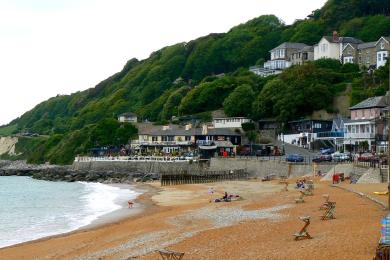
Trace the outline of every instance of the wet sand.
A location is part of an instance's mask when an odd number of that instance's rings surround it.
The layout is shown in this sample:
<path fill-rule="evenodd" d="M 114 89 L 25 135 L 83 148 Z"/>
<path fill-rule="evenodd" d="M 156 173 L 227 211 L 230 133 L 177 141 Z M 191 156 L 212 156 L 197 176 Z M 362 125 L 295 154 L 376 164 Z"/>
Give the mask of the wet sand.
<path fill-rule="evenodd" d="M 166 248 L 186 253 L 183 259 L 372 259 L 380 234 L 380 219 L 388 212 L 374 202 L 350 192 L 329 186 L 330 183 L 316 181 L 314 196 L 305 197 L 305 203 L 296 205 L 295 200 L 299 194 L 291 185 L 288 192 L 281 192 L 282 185 L 275 181 L 264 183 L 254 180 L 164 187 L 160 187 L 158 183 L 151 184 L 147 191 L 136 200 L 143 205 L 143 210 L 128 218 L 108 224 L 59 236 L 22 244 L 0 250 L 0 259 L 127 259 L 131 257 L 142 259 L 159 259 L 156 249 Z M 325 221 L 319 220 L 323 212 L 318 209 L 324 200 L 322 195 L 326 193 L 330 195 L 330 201 L 336 201 L 336 219 Z M 307 230 L 314 237 L 310 240 L 294 241 L 293 236 L 304 225 L 297 217 L 311 215 L 311 224 Z M 213 203 L 209 201 L 221 196 L 224 191 L 240 195 L 241 199 L 227 203 Z M 213 186 L 217 193 L 210 197 L 208 191 Z"/>

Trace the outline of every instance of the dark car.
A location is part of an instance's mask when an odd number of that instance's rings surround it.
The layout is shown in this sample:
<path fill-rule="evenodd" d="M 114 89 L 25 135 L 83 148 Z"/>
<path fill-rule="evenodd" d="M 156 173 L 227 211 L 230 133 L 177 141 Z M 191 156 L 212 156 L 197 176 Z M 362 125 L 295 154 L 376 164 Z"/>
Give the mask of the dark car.
<path fill-rule="evenodd" d="M 312 161 L 317 163 L 324 162 L 331 162 L 332 160 L 332 156 L 327 154 L 321 154 L 323 155 L 319 155 L 312 159 Z"/>
<path fill-rule="evenodd" d="M 304 157 L 302 155 L 298 154 L 291 154 L 287 156 L 286 159 L 287 162 L 302 162 L 304 161 Z"/>

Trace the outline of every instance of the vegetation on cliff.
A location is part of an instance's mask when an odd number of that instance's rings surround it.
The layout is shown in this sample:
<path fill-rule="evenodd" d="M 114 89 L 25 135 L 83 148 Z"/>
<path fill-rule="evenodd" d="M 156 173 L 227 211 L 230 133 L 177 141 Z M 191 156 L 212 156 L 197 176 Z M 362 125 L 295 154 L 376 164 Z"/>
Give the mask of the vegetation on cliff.
<path fill-rule="evenodd" d="M 267 117 L 275 117 L 282 121 L 306 115 L 317 109 L 333 110 L 329 104 L 331 99 L 346 82 L 353 82 L 353 89 L 351 99 L 353 104 L 370 95 L 383 93 L 386 79 L 381 69 L 374 76 L 359 72 L 355 66 L 343 66 L 331 61 L 320 61 L 287 70 L 278 77 L 261 78 L 249 72 L 246 67 L 256 64 L 261 64 L 269 58 L 269 50 L 286 41 L 302 42 L 308 44 L 315 44 L 324 35 L 329 35 L 336 29 L 344 35 L 355 36 L 365 41 L 375 41 L 381 36 L 390 34 L 390 2 L 385 0 L 329 0 L 322 9 L 316 10 L 306 18 L 287 26 L 279 19 L 272 15 L 264 15 L 233 28 L 227 33 L 213 34 L 185 43 L 181 43 L 161 49 L 153 53 L 145 60 L 130 59 L 122 71 L 99 83 L 96 87 L 69 95 L 60 95 L 43 102 L 10 123 L 14 132 L 27 131 L 50 136 L 30 159 L 34 162 L 70 163 L 76 153 L 84 153 L 94 145 L 106 142 L 94 135 L 98 126 L 113 130 L 107 122 L 123 112 L 135 112 L 142 119 L 153 121 L 165 121 L 172 117 L 206 112 L 223 107 L 228 115 L 250 116 L 254 118 Z M 110 143 L 115 144 L 117 139 L 109 137 Z M 105 132 L 115 136 L 118 130 Z M 4 128 L 0 128 L 0 133 L 5 132 Z M 128 133 L 135 134 L 133 129 Z"/>

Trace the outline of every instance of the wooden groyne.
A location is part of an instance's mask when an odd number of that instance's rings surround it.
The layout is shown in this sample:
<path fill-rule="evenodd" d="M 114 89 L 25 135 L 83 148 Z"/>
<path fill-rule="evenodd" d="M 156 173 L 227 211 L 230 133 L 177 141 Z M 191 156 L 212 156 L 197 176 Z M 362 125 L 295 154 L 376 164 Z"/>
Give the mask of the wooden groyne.
<path fill-rule="evenodd" d="M 214 171 L 203 171 L 189 172 L 191 173 L 185 172 L 178 172 L 174 173 L 170 172 L 161 172 L 161 186 L 178 185 L 183 184 L 187 184 L 206 183 L 223 181 L 244 179 L 248 178 L 248 174 L 246 170 L 242 169 L 235 169 L 237 170 Z"/>

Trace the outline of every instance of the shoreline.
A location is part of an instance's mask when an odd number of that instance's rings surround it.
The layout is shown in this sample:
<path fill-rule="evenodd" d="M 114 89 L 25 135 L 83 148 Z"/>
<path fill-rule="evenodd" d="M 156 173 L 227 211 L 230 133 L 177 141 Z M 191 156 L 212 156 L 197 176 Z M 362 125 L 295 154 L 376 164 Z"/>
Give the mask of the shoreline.
<path fill-rule="evenodd" d="M 0 258 L 9 259 L 117 259 L 128 259 L 133 256 L 142 259 L 155 259 L 159 257 L 155 250 L 167 249 L 185 253 L 187 259 L 257 259 L 261 258 L 268 259 L 369 259 L 374 253 L 380 233 L 380 220 L 386 212 L 376 204 L 357 195 L 331 186 L 329 182 L 320 182 L 316 178 L 314 196 L 305 197 L 305 203 L 295 204 L 295 198 L 300 194 L 292 187 L 295 181 L 291 180 L 288 192 L 282 191 L 278 181 L 262 182 L 258 180 L 236 181 L 200 184 L 193 184 L 159 187 L 159 182 L 135 185 L 142 190 L 147 190 L 135 200 L 143 207 L 140 212 L 122 219 L 111 218 L 111 222 L 101 223 L 68 233 L 28 242 L 0 249 Z M 322 194 L 329 194 L 332 201 L 337 201 L 336 220 L 321 221 L 322 212 L 317 209 L 323 202 Z M 313 220 L 308 230 L 314 239 L 296 242 L 291 236 L 303 226 L 298 217 L 310 215 Z M 207 192 L 210 187 L 214 187 L 215 191 L 214 197 L 221 197 L 225 191 L 234 194 L 239 194 L 242 199 L 226 203 L 209 203 L 210 196 Z M 355 184 L 355 188 L 377 190 L 378 187 Z M 302 255 L 302 251 L 312 252 L 308 255 Z M 240 254 L 245 246 L 247 254 Z"/>
<path fill-rule="evenodd" d="M 5 249 L 17 247 L 25 245 L 33 244 L 39 242 L 47 241 L 51 239 L 56 238 L 66 237 L 74 234 L 93 231 L 97 229 L 119 224 L 120 222 L 129 220 L 138 216 L 146 211 L 153 206 L 150 199 L 157 192 L 156 188 L 148 184 L 140 183 L 129 184 L 117 183 L 102 183 L 102 184 L 123 189 L 129 189 L 138 193 L 136 198 L 133 199 L 134 203 L 133 208 L 129 209 L 127 203 L 120 203 L 121 208 L 100 216 L 87 225 L 83 226 L 71 231 L 60 233 L 26 241 L 3 247 L 0 247 L 0 251 Z"/>

